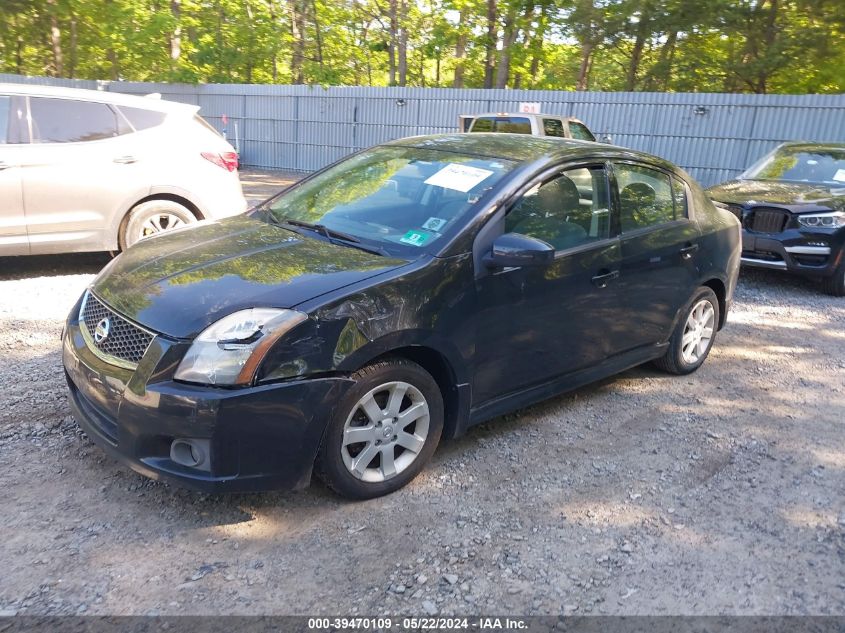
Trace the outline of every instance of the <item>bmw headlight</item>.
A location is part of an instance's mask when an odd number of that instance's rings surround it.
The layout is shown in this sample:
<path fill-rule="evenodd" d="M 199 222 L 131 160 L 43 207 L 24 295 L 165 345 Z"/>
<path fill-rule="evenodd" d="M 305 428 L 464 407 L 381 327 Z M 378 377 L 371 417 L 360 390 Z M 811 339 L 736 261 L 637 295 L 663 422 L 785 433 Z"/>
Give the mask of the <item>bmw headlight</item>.
<path fill-rule="evenodd" d="M 812 214 L 807 214 L 798 216 L 798 221 L 801 226 L 809 228 L 839 228 L 845 226 L 845 212 L 838 211 L 836 212 L 831 212 Z"/>
<path fill-rule="evenodd" d="M 294 327 L 307 319 L 307 315 L 294 310 L 265 308 L 253 308 L 230 314 L 205 329 L 193 342 L 175 373 L 175 379 L 190 382 L 215 385 L 245 385 L 250 383 L 259 365 L 275 342 Z"/>

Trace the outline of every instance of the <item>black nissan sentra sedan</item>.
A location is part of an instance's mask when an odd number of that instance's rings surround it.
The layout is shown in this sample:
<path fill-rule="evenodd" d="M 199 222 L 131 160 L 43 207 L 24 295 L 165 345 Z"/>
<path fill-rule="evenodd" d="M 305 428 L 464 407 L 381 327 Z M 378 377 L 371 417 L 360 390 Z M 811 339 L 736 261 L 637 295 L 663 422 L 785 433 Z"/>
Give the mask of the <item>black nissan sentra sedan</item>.
<path fill-rule="evenodd" d="M 733 212 L 743 224 L 742 265 L 786 271 L 820 280 L 825 293 L 835 296 L 845 296 L 845 144 L 801 143 L 783 143 L 736 179 L 706 190 L 716 204 Z"/>
<path fill-rule="evenodd" d="M 413 137 L 371 148 L 310 176 L 244 216 L 202 224 L 140 242 L 109 263 L 69 314 L 63 341 L 63 357 L 75 418 L 94 441 L 138 472 L 208 491 L 243 491 L 304 487 L 314 471 L 335 491 L 352 498 L 369 498 L 395 491 L 418 475 L 443 437 L 454 437 L 487 419 L 649 361 L 674 374 L 692 373 L 704 362 L 730 307 L 739 267 L 739 223 L 731 213 L 716 209 L 699 186 L 677 167 L 647 154 L 595 143 L 504 134 Z"/>

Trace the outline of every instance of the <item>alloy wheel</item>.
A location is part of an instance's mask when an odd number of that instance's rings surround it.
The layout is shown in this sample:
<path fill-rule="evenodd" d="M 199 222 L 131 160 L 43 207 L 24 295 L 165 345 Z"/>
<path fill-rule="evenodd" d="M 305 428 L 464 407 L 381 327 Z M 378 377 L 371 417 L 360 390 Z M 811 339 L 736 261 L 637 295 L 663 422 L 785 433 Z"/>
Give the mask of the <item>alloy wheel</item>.
<path fill-rule="evenodd" d="M 685 325 L 681 346 L 682 350 L 682 357 L 685 363 L 692 365 L 699 361 L 707 352 L 714 334 L 715 318 L 715 311 L 710 301 L 706 299 L 702 299 L 694 306 L 689 315 Z"/>
<path fill-rule="evenodd" d="M 349 471 L 355 478 L 368 482 L 381 482 L 391 479 L 409 467 L 416 459 L 422 450 L 428 436 L 430 416 L 429 405 L 420 390 L 407 382 L 393 381 L 378 386 L 361 397 L 352 409 L 344 425 L 341 452 L 343 461 Z"/>
<path fill-rule="evenodd" d="M 176 215 L 171 213 L 163 212 L 151 216 L 141 225 L 138 239 L 142 239 L 162 232 L 186 225 L 186 222 Z"/>

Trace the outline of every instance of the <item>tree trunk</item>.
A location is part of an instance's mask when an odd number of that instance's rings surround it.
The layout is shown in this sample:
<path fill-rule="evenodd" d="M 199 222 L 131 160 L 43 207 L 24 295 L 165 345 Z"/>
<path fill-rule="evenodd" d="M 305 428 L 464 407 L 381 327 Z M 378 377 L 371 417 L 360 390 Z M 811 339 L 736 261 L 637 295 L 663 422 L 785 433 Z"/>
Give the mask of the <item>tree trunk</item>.
<path fill-rule="evenodd" d="M 64 73 L 63 55 L 61 43 L 61 33 L 57 13 L 56 0 L 46 0 L 46 4 L 48 9 L 50 25 L 50 39 L 53 57 L 54 75 L 57 77 L 62 77 Z"/>
<path fill-rule="evenodd" d="M 487 10 L 486 14 L 487 24 L 485 43 L 485 58 L 484 81 L 484 88 L 488 89 L 493 87 L 496 53 L 496 49 L 498 41 L 497 6 L 496 0 L 487 0 L 486 4 Z"/>
<path fill-rule="evenodd" d="M 532 85 L 537 83 L 539 71 L 543 50 L 545 32 L 548 20 L 548 3 L 544 2 L 541 5 L 541 12 L 537 22 L 537 26 L 532 36 L 529 46 L 531 53 L 531 62 L 529 70 Z"/>
<path fill-rule="evenodd" d="M 69 78 L 74 78 L 78 60 L 77 47 L 78 43 L 77 20 L 75 16 L 71 14 L 70 25 L 70 52 L 68 66 L 68 74 Z"/>
<path fill-rule="evenodd" d="M 398 39 L 397 43 L 398 49 L 398 86 L 405 86 L 407 82 L 407 44 L 408 40 L 407 23 L 407 17 L 408 7 L 407 0 L 400 0 L 399 4 L 398 27 Z"/>
<path fill-rule="evenodd" d="M 388 51 L 388 86 L 396 86 L 396 63 L 398 31 L 398 20 L 397 16 L 398 10 L 397 8 L 398 0 L 389 0 L 388 9 L 389 30 Z"/>
<path fill-rule="evenodd" d="M 503 45 L 499 55 L 498 65 L 496 71 L 496 88 L 506 88 L 510 74 L 511 54 L 512 48 L 515 42 L 517 34 L 517 30 L 514 26 L 516 16 L 514 8 L 509 8 L 505 18 L 503 37 Z"/>
<path fill-rule="evenodd" d="M 465 58 L 467 42 L 467 36 L 464 23 L 465 17 L 464 11 L 459 14 L 458 29 L 458 34 L 455 46 L 455 53 L 456 65 L 454 71 L 453 87 L 458 88 L 464 88 L 464 82 Z"/>
<path fill-rule="evenodd" d="M 631 58 L 626 74 L 625 91 L 631 92 L 635 90 L 638 71 L 646 41 L 650 19 L 650 14 L 646 11 L 642 11 L 637 25 L 637 29 L 634 47 L 632 51 Z"/>
<path fill-rule="evenodd" d="M 174 27 L 170 37 L 170 58 L 172 62 L 177 62 L 181 55 L 181 39 L 182 34 L 181 23 L 181 0 L 170 0 L 170 6 L 171 12 L 174 22 Z"/>
<path fill-rule="evenodd" d="M 321 29 L 319 17 L 318 17 L 316 4 L 315 0 L 311 0 L 311 6 L 313 14 L 313 21 L 315 33 L 316 51 L 318 64 L 322 70 L 324 66 L 323 47 Z"/>
<path fill-rule="evenodd" d="M 305 17 L 299 0 L 288 0 L 288 6 L 290 14 L 291 32 L 293 43 L 292 47 L 291 66 L 291 80 L 293 84 L 302 84 L 304 80 L 303 72 Z"/>
<path fill-rule="evenodd" d="M 576 91 L 584 91 L 588 89 L 589 85 L 589 75 L 592 63 L 592 57 L 594 46 L 592 42 L 586 42 L 582 44 L 581 57 L 581 63 L 580 63 L 576 86 Z"/>

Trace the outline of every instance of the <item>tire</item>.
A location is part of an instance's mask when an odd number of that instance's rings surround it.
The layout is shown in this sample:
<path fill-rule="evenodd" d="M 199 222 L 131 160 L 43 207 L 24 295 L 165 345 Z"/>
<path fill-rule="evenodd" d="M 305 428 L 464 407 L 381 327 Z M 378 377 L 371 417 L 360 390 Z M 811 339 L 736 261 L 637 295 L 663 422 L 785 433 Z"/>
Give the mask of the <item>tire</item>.
<path fill-rule="evenodd" d="M 197 218 L 188 208 L 176 202 L 169 200 L 159 199 L 140 203 L 131 210 L 122 224 L 118 236 L 120 249 L 124 250 L 143 238 L 168 230 L 196 222 Z"/>
<path fill-rule="evenodd" d="M 845 252 L 840 254 L 840 262 L 832 275 L 822 279 L 822 288 L 824 293 L 832 296 L 839 297 L 845 296 Z"/>
<path fill-rule="evenodd" d="M 686 306 L 670 339 L 668 348 L 664 356 L 653 362 L 657 367 L 671 374 L 682 375 L 692 373 L 700 367 L 709 354 L 716 336 L 720 316 L 718 300 L 713 290 L 708 287 L 699 287 Z M 683 344 L 685 335 L 690 335 L 687 345 Z"/>
<path fill-rule="evenodd" d="M 330 488 L 342 496 L 358 500 L 369 499 L 392 493 L 410 482 L 428 462 L 438 445 L 443 429 L 443 400 L 439 387 L 430 374 L 417 364 L 404 359 L 394 358 L 368 365 L 351 376 L 355 383 L 342 398 L 327 428 L 315 462 L 315 473 Z M 406 426 L 400 426 L 402 416 Z"/>

